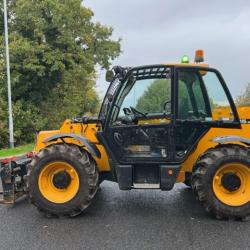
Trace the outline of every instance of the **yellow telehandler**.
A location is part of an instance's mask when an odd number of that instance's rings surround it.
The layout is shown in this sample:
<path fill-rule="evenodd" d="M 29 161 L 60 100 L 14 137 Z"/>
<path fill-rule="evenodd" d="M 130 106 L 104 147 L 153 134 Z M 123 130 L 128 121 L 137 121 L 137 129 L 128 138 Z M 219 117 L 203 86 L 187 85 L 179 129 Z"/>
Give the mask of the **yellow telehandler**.
<path fill-rule="evenodd" d="M 181 63 L 175 63 L 133 67 L 125 67 L 116 66 L 106 74 L 106 79 L 110 84 L 106 94 L 98 117 L 83 117 L 66 120 L 60 129 L 51 131 L 41 131 L 37 136 L 34 154 L 24 159 L 14 159 L 2 161 L 1 166 L 1 177 L 3 184 L 3 198 L 2 203 L 13 203 L 20 195 L 28 194 L 33 204 L 48 216 L 75 216 L 81 213 L 88 207 L 96 193 L 101 182 L 107 180 L 117 182 L 121 190 L 142 189 L 150 189 L 171 190 L 175 183 L 185 183 L 193 189 L 195 195 L 209 213 L 210 212 L 218 218 L 246 219 L 250 214 L 250 122 L 244 110 L 244 119 L 240 118 L 230 93 L 220 73 L 216 70 L 203 63 L 203 50 L 197 50 L 194 63 L 189 63 L 189 58 L 184 56 Z"/>

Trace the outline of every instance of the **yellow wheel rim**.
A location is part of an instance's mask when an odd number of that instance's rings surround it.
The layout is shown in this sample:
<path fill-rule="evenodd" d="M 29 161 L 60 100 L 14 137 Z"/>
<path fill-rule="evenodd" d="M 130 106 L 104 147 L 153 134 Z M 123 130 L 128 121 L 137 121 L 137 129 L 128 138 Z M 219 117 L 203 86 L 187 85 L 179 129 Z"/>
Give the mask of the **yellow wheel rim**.
<path fill-rule="evenodd" d="M 250 169 L 246 166 L 244 164 L 236 163 L 229 163 L 231 164 L 226 164 L 224 165 L 220 168 L 219 169 L 214 176 L 213 181 L 213 190 L 217 198 L 223 203 L 230 206 L 241 206 L 249 202 L 250 200 Z M 223 185 L 223 176 L 225 176 L 225 174 L 234 174 L 239 181 L 240 185 L 238 186 L 236 190 L 230 191 L 226 188 Z"/>
<path fill-rule="evenodd" d="M 73 199 L 77 193 L 79 189 L 79 178 L 78 174 L 75 169 L 69 164 L 65 162 L 56 161 L 45 165 L 40 174 L 39 177 L 38 181 L 39 185 L 39 189 L 42 195 L 49 201 L 55 203 L 65 203 Z M 58 188 L 59 187 L 55 185 L 55 176 L 59 173 L 66 173 L 67 177 L 70 181 L 68 182 L 67 186 Z"/>

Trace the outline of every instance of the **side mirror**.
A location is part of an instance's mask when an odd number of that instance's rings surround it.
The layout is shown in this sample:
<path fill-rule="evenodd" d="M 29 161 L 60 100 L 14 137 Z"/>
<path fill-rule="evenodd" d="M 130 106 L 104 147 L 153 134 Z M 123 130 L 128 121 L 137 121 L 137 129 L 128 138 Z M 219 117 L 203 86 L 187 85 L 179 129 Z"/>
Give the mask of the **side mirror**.
<path fill-rule="evenodd" d="M 113 71 L 114 70 L 108 70 L 106 73 L 106 80 L 107 82 L 111 82 L 113 79 L 115 75 Z"/>

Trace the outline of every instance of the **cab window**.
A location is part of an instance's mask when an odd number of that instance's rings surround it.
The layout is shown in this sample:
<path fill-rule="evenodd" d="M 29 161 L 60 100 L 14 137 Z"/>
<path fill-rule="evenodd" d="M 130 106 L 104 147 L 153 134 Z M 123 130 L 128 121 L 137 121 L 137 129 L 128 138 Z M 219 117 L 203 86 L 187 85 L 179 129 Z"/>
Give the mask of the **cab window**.
<path fill-rule="evenodd" d="M 171 78 L 170 69 L 163 67 L 162 73 L 159 68 L 153 69 L 143 69 L 143 73 L 137 72 L 131 75 L 124 84 L 114 106 L 111 120 L 111 124 L 116 125 L 127 123 L 135 122 L 139 120 L 146 120 L 154 118 L 165 118 L 170 116 L 171 112 Z"/>
<path fill-rule="evenodd" d="M 234 120 L 233 113 L 228 98 L 216 73 L 208 71 L 200 71 L 180 70 L 178 73 L 178 112 L 177 119 L 186 120 L 200 120 L 209 122 L 210 121 L 216 121 L 220 120 L 225 121 L 230 121 Z"/>
<path fill-rule="evenodd" d="M 202 79 L 204 83 L 208 96 L 211 109 L 212 113 L 212 115 L 211 119 L 214 120 L 229 121 L 233 121 L 234 117 L 230 103 L 217 75 L 213 72 L 206 72 L 206 74 L 203 74 Z"/>
<path fill-rule="evenodd" d="M 171 87 L 169 79 L 143 79 L 141 80 L 135 81 L 133 85 L 128 94 L 124 97 L 119 114 L 119 116 L 123 116 L 123 109 L 126 108 L 132 107 L 145 114 L 161 114 L 165 111 L 169 113 L 170 111 L 170 105 L 166 104 L 171 101 Z"/>

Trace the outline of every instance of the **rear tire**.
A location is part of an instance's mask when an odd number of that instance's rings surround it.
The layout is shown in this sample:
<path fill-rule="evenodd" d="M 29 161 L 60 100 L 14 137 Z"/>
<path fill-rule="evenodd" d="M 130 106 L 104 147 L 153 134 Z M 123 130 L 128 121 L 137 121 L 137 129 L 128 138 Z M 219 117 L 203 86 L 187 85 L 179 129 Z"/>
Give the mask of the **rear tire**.
<path fill-rule="evenodd" d="M 220 146 L 210 149 L 201 156 L 194 167 L 194 171 L 192 175 L 192 188 L 196 196 L 208 212 L 210 212 L 215 215 L 219 219 L 240 219 L 245 220 L 250 214 L 250 189 L 249 191 L 250 183 L 250 149 L 236 145 L 220 145 Z M 233 182 L 228 179 L 226 183 L 225 178 L 230 178 L 231 175 L 237 182 Z"/>
<path fill-rule="evenodd" d="M 77 146 L 64 144 L 56 144 L 41 150 L 34 158 L 28 168 L 28 181 L 29 195 L 32 203 L 42 212 L 48 217 L 55 216 L 60 216 L 64 215 L 73 217 L 78 215 L 89 206 L 98 188 L 98 179 L 99 175 L 95 163 L 86 151 L 81 151 Z M 58 168 L 65 169 L 60 173 L 66 173 L 66 182 L 61 182 L 65 187 L 57 186 L 61 183 L 54 182 L 54 178 Z"/>

